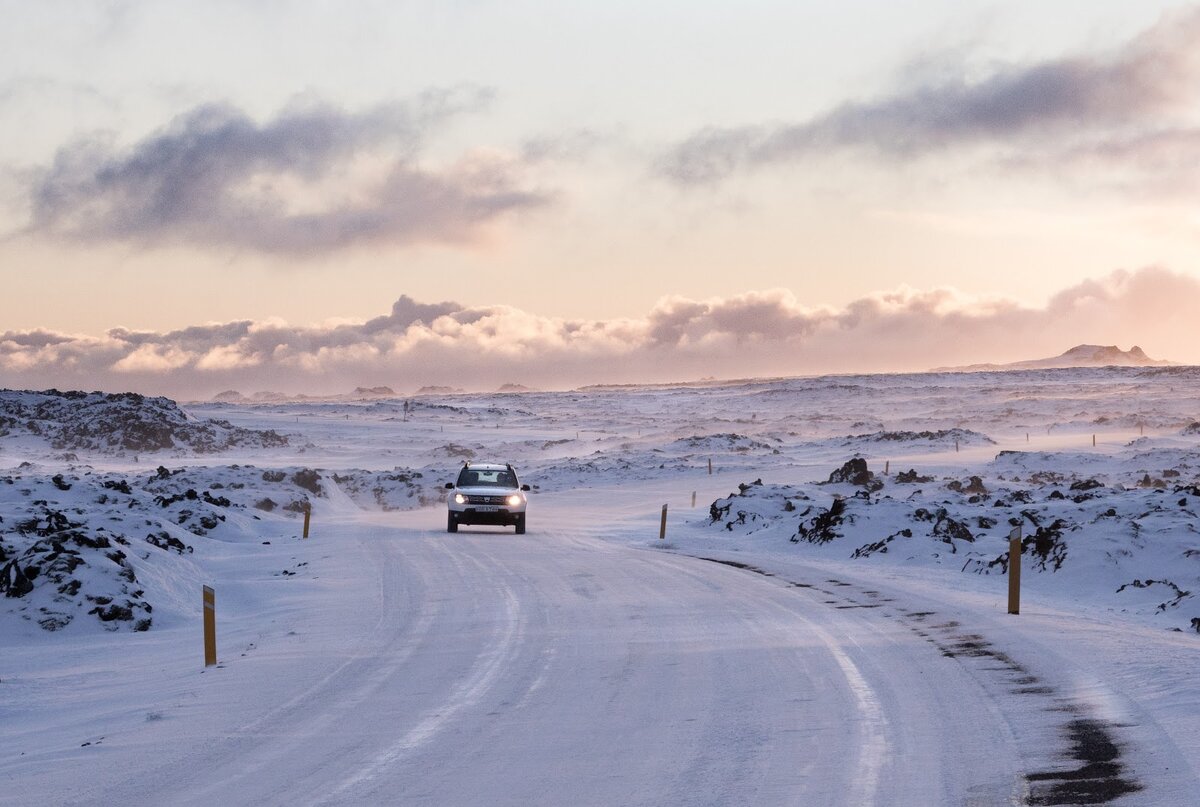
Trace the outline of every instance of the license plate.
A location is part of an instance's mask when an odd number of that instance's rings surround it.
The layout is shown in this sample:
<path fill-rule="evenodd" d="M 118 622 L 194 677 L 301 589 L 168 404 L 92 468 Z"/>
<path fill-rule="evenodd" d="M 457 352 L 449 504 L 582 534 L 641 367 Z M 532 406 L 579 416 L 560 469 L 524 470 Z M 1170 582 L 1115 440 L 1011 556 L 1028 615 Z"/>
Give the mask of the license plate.
<path fill-rule="evenodd" d="M 477 505 L 474 509 L 478 512 L 496 512 L 498 509 L 498 507 L 493 505 Z"/>

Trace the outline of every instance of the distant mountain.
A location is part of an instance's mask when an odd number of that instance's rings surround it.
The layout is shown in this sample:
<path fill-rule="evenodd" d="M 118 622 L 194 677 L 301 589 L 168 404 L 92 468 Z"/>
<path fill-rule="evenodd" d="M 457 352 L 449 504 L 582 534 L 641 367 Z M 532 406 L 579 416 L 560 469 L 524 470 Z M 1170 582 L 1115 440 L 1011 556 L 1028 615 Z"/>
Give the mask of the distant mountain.
<path fill-rule="evenodd" d="M 498 393 L 519 393 L 534 392 L 539 391 L 534 388 L 515 383 L 505 383 L 495 391 Z"/>
<path fill-rule="evenodd" d="M 1114 345 L 1106 346 L 1081 344 L 1074 347 L 1055 357 L 1002 364 L 978 364 L 962 366 L 935 368 L 934 372 L 1010 370 L 1114 366 L 1133 367 L 1170 365 L 1171 361 L 1150 359 L 1142 349 L 1136 345 L 1126 352 Z"/>
<path fill-rule="evenodd" d="M 243 394 L 236 390 L 227 390 L 216 394 L 211 400 L 215 402 L 236 403 L 244 402 L 248 400 Z"/>

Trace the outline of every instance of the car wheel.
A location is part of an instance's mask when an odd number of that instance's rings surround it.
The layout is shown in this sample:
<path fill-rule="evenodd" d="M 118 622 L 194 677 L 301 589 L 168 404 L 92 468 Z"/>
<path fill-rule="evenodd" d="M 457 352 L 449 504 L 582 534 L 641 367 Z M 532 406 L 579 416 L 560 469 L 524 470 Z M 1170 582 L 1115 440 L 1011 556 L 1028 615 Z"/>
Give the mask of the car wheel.
<path fill-rule="evenodd" d="M 525 534 L 525 514 L 520 514 L 516 516 L 515 527 L 515 534 Z"/>
<path fill-rule="evenodd" d="M 447 524 L 447 533 L 458 533 L 458 525 L 453 512 L 448 513 Z"/>

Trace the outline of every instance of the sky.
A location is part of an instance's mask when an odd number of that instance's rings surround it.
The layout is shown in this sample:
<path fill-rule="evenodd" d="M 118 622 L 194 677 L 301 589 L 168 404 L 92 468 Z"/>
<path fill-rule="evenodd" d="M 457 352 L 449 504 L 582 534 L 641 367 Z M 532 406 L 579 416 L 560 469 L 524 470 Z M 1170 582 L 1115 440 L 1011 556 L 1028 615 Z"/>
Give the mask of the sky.
<path fill-rule="evenodd" d="M 1154 357 L 1200 364 L 1195 311 L 1200 310 L 1200 4 L 1117 0 L 706 2 L 290 2 L 0 2 L 0 387 L 91 387 L 203 398 L 225 389 L 322 393 L 385 384 L 404 392 L 432 383 L 484 390 L 506 382 L 553 389 L 585 384 L 839 372 L 901 371 L 1052 356 L 1078 343 L 1139 345 Z"/>

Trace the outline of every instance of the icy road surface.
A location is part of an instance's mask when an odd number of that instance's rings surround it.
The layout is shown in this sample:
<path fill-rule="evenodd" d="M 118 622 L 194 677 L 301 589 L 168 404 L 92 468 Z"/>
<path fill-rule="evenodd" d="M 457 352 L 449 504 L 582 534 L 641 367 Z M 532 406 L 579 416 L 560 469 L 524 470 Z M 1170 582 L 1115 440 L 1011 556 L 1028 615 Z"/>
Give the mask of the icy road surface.
<path fill-rule="evenodd" d="M 626 804 L 985 805 L 1078 803 L 1081 776 L 1108 800 L 1128 791 L 1135 804 L 1146 795 L 1123 753 L 1130 741 L 1108 717 L 1037 679 L 1026 667 L 955 621 L 918 609 L 920 596 L 834 577 L 801 563 L 773 576 L 721 562 L 600 539 L 604 525 L 573 525 L 571 501 L 543 501 L 538 528 L 523 536 L 488 527 L 446 535 L 442 509 L 367 515 L 294 546 L 296 578 L 267 577 L 258 564 L 231 560 L 218 597 L 222 665 L 200 673 L 196 630 L 167 629 L 133 646 L 94 641 L 60 665 L 56 680 L 6 680 L 30 701 L 5 706 L 7 749 L 0 767 L 4 803 L 151 804 Z M 1162 793 L 1185 793 L 1193 777 L 1164 733 L 1152 729 L 1166 786 Z M 48 647 L 26 648 L 9 666 L 44 667 Z M 1081 742 L 1116 752 L 1102 761 L 1070 756 Z M 269 599 L 253 592 L 275 586 Z"/>

